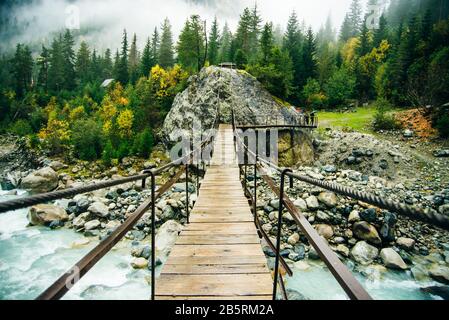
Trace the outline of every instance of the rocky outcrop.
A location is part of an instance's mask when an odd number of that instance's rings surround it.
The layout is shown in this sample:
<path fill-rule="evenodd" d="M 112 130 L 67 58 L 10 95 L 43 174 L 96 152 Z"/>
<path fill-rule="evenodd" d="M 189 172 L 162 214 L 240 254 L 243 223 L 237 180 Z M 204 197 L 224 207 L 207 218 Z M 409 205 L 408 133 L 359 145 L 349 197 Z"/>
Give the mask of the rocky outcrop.
<path fill-rule="evenodd" d="M 202 70 L 198 75 L 192 76 L 189 80 L 189 87 L 184 91 L 177 95 L 170 111 L 165 120 L 162 131 L 162 137 L 166 142 L 173 141 L 172 133 L 178 129 L 191 130 L 194 122 L 199 122 L 203 130 L 210 129 L 216 122 L 232 124 L 232 110 L 234 110 L 236 121 L 240 123 L 257 124 L 266 123 L 266 118 L 260 116 L 267 115 L 273 117 L 267 121 L 274 123 L 276 118 L 290 120 L 294 113 L 291 107 L 284 105 L 278 101 L 252 76 L 244 71 L 221 68 L 211 66 Z"/>
<path fill-rule="evenodd" d="M 52 205 L 41 204 L 31 207 L 28 214 L 28 219 L 31 225 L 48 225 L 55 221 L 59 221 L 63 222 L 68 220 L 69 217 L 64 209 L 58 206 Z"/>
<path fill-rule="evenodd" d="M 32 173 L 27 176 L 22 180 L 21 187 L 34 193 L 43 193 L 51 191 L 58 187 L 58 175 L 53 169 L 49 167 L 45 167 Z"/>

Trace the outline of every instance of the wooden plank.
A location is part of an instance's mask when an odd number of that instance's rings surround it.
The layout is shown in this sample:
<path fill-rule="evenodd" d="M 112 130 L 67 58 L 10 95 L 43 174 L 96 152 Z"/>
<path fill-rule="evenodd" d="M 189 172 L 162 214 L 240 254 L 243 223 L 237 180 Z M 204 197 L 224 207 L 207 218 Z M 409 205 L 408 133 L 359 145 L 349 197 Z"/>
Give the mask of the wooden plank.
<path fill-rule="evenodd" d="M 163 268 L 161 275 L 156 282 L 156 293 L 157 299 L 169 299 L 190 300 L 213 299 L 228 300 L 241 299 L 270 300 L 272 292 L 272 277 L 267 265 L 267 261 L 263 253 L 248 201 L 245 196 L 239 178 L 240 172 L 236 162 L 232 128 L 228 126 L 221 126 L 219 136 L 215 142 L 215 150 L 211 166 L 207 172 L 199 190 L 199 196 L 191 213 L 190 224 L 186 225 Z"/>
<path fill-rule="evenodd" d="M 212 235 L 208 234 L 202 235 L 193 235 L 181 234 L 176 244 L 178 245 L 193 244 L 199 245 L 212 244 L 260 244 L 260 239 L 255 234 L 247 235 L 236 235 L 231 237 L 228 235 L 218 235 L 214 234 Z"/>
<path fill-rule="evenodd" d="M 234 265 L 169 265 L 164 268 L 164 274 L 195 274 L 197 275 L 216 274 L 262 274 L 266 273 L 267 264 L 251 264 L 245 265 L 238 264 Z"/>
<path fill-rule="evenodd" d="M 231 256 L 200 256 L 190 257 L 187 260 L 185 256 L 174 257 L 170 256 L 165 265 L 176 264 L 185 264 L 192 265 L 190 264 L 205 265 L 218 265 L 239 264 L 243 264 L 266 263 L 267 261 L 264 255 L 257 256 L 245 256 L 241 255 Z M 163 275 L 163 269 L 162 272 Z"/>
<path fill-rule="evenodd" d="M 158 295 L 174 295 L 187 296 L 191 295 L 198 296 L 221 296 L 219 295 L 234 296 L 269 295 L 272 291 L 272 281 L 270 275 L 266 273 L 264 274 L 250 274 L 228 275 L 224 274 L 208 275 L 170 275 L 162 274 L 158 280 L 156 286 Z"/>
<path fill-rule="evenodd" d="M 227 256 L 242 255 L 249 256 L 260 255 L 261 248 L 260 244 L 247 244 L 225 245 L 219 245 L 216 244 L 212 245 L 185 245 L 175 246 L 171 252 L 170 256 L 177 257 L 182 256 L 186 257 L 197 256 Z"/>

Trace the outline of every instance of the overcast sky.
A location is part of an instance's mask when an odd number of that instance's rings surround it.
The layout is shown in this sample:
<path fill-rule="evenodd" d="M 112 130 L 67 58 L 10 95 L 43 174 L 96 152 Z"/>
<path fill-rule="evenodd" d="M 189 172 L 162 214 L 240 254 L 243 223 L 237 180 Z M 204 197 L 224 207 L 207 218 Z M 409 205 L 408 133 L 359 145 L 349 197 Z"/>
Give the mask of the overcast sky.
<path fill-rule="evenodd" d="M 173 30 L 176 37 L 188 16 L 195 13 L 199 14 L 210 22 L 216 14 L 222 27 L 226 20 L 234 30 L 240 14 L 245 6 L 254 6 L 255 0 L 205 0 L 210 5 L 196 5 L 186 0 L 76 0 L 70 2 L 66 0 L 41 0 L 36 5 L 27 8 L 16 14 L 19 21 L 32 21 L 27 32 L 20 36 L 15 40 L 24 42 L 45 38 L 49 32 L 63 29 L 69 16 L 66 12 L 69 3 L 75 4 L 79 10 L 81 27 L 89 26 L 93 29 L 86 40 L 95 45 L 100 49 L 108 47 L 114 48 L 118 46 L 123 28 L 127 29 L 129 33 L 137 33 L 139 40 L 139 46 L 143 45 L 144 39 L 151 34 L 155 26 L 159 26 L 165 17 L 169 18 L 173 26 Z M 273 21 L 275 25 L 280 24 L 284 29 L 290 13 L 294 10 L 298 13 L 299 19 L 304 21 L 316 30 L 324 23 L 328 15 L 331 14 L 334 27 L 339 28 L 352 0 L 257 0 L 263 19 Z M 366 0 L 362 0 L 365 6 Z M 214 2 L 220 4 L 214 6 Z"/>

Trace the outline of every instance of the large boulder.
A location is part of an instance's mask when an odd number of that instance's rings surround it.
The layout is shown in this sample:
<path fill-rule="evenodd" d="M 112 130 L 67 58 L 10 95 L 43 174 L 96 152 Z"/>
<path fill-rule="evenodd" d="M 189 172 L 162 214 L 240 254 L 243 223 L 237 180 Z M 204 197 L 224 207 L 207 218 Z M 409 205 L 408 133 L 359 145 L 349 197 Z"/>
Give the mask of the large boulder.
<path fill-rule="evenodd" d="M 375 245 L 379 245 L 383 242 L 382 241 L 375 227 L 365 221 L 361 221 L 363 222 L 358 222 L 354 224 L 353 228 L 353 232 L 356 237 L 361 240 L 365 240 Z"/>
<path fill-rule="evenodd" d="M 449 268 L 438 264 L 434 264 L 430 269 L 429 271 L 429 275 L 435 280 L 437 281 L 445 284 L 449 284 Z"/>
<path fill-rule="evenodd" d="M 409 269 L 407 265 L 403 260 L 399 254 L 391 248 L 385 248 L 381 250 L 380 256 L 383 262 L 383 263 L 387 268 L 401 270 L 405 270 Z"/>
<path fill-rule="evenodd" d="M 48 225 L 55 221 L 61 221 L 63 222 L 68 221 L 69 217 L 65 209 L 61 207 L 53 205 L 41 204 L 30 208 L 27 216 L 29 221 L 31 225 Z"/>
<path fill-rule="evenodd" d="M 104 218 L 108 216 L 109 214 L 109 208 L 103 203 L 98 201 L 93 203 L 87 209 L 88 211 L 96 216 Z"/>
<path fill-rule="evenodd" d="M 34 193 L 43 193 L 52 191 L 58 187 L 58 175 L 53 169 L 49 167 L 45 167 L 30 174 L 24 178 L 22 180 L 21 184 L 21 188 L 28 190 Z"/>
<path fill-rule="evenodd" d="M 182 225 L 174 220 L 169 220 L 162 225 L 157 232 L 155 244 L 156 250 L 158 252 L 163 256 L 167 257 L 176 241 L 179 235 L 182 230 Z"/>
<path fill-rule="evenodd" d="M 372 263 L 377 257 L 379 253 L 379 250 L 375 247 L 370 245 L 366 242 L 364 241 L 360 241 L 353 247 L 350 253 L 350 256 L 357 262 L 363 265 L 368 265 Z"/>

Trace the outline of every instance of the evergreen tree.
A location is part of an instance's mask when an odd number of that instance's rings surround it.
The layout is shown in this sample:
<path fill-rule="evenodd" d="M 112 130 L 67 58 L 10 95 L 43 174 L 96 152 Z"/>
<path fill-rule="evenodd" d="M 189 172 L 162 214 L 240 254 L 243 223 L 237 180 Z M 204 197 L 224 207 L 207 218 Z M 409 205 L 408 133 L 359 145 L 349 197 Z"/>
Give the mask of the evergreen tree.
<path fill-rule="evenodd" d="M 91 68 L 90 61 L 90 56 L 91 56 L 89 48 L 86 42 L 84 41 L 80 43 L 80 47 L 77 54 L 76 63 L 75 68 L 76 66 L 76 72 L 78 75 L 79 85 L 83 86 L 89 82 L 91 74 L 90 72 Z"/>
<path fill-rule="evenodd" d="M 302 78 L 300 84 L 301 86 L 305 85 L 308 78 L 315 78 L 317 70 L 316 53 L 316 47 L 315 38 L 313 32 L 310 27 L 307 32 L 306 37 L 304 43 L 302 54 L 303 69 Z"/>
<path fill-rule="evenodd" d="M 40 55 L 37 59 L 37 63 L 39 71 L 38 73 L 37 86 L 47 92 L 48 88 L 48 78 L 50 63 L 50 51 L 44 46 L 42 46 L 42 51 Z"/>
<path fill-rule="evenodd" d="M 231 56 L 232 37 L 232 33 L 230 31 L 227 23 L 225 23 L 222 33 L 221 40 L 221 45 L 219 51 L 219 62 L 229 62 L 233 60 L 233 56 Z"/>
<path fill-rule="evenodd" d="M 268 64 L 269 61 L 271 57 L 272 50 L 274 46 L 273 29 L 273 24 L 271 23 L 266 23 L 263 30 L 260 41 L 261 53 L 262 58 L 261 63 L 264 65 Z"/>
<path fill-rule="evenodd" d="M 151 52 L 152 64 L 155 65 L 159 63 L 159 58 L 160 42 L 159 35 L 157 27 L 155 27 L 152 37 L 151 48 Z"/>
<path fill-rule="evenodd" d="M 151 49 L 151 42 L 150 38 L 148 38 L 143 52 L 141 61 L 140 62 L 140 75 L 143 76 L 148 77 L 151 69 L 154 66 L 153 61 Z"/>
<path fill-rule="evenodd" d="M 117 48 L 116 53 L 114 58 L 113 71 L 113 75 L 115 80 L 118 80 L 119 78 L 119 74 L 120 60 L 120 56 L 119 51 Z"/>
<path fill-rule="evenodd" d="M 123 33 L 122 46 L 120 56 L 116 71 L 117 71 L 117 75 L 116 76 L 118 81 L 124 85 L 126 85 L 129 81 L 129 77 L 128 56 L 128 44 L 127 33 L 125 29 Z"/>
<path fill-rule="evenodd" d="M 111 50 L 109 48 L 107 49 L 106 49 L 104 57 L 102 60 L 101 71 L 101 80 L 109 79 L 112 78 L 113 74 L 113 66 Z"/>
<path fill-rule="evenodd" d="M 240 16 L 240 20 L 238 26 L 235 39 L 236 51 L 241 50 L 239 54 L 240 57 L 246 57 L 246 59 L 251 56 L 253 48 L 251 48 L 252 41 L 251 37 L 253 36 L 251 33 L 253 21 L 253 17 L 251 11 L 247 8 L 245 8 L 242 15 Z"/>
<path fill-rule="evenodd" d="M 259 48 L 259 37 L 261 32 L 262 24 L 262 19 L 259 12 L 257 7 L 257 3 L 255 3 L 255 4 L 252 11 L 251 12 L 251 17 L 249 27 L 249 47 L 251 51 L 251 53 L 249 56 L 251 60 L 252 60 L 256 59 L 258 54 Z"/>
<path fill-rule="evenodd" d="M 351 24 L 349 14 L 346 14 L 342 25 L 340 31 L 340 41 L 345 42 L 350 39 L 352 35 Z"/>
<path fill-rule="evenodd" d="M 373 37 L 373 45 L 374 47 L 378 47 L 382 41 L 388 39 L 388 35 L 387 22 L 386 18 L 384 14 L 382 14 L 379 21 L 379 27 L 376 29 L 375 29 Z"/>
<path fill-rule="evenodd" d="M 76 83 L 75 62 L 74 39 L 69 29 L 67 29 L 63 37 L 62 44 L 62 53 L 64 61 L 63 67 L 64 77 L 64 88 L 68 90 L 72 90 L 76 87 Z"/>
<path fill-rule="evenodd" d="M 358 36 L 361 31 L 363 19 L 362 16 L 362 7 L 360 1 L 361 0 L 353 0 L 350 7 L 350 11 L 348 16 L 350 29 L 350 37 L 354 37 Z"/>
<path fill-rule="evenodd" d="M 21 44 L 16 45 L 16 50 L 13 61 L 13 75 L 14 73 L 16 92 L 17 96 L 22 97 L 31 89 L 32 76 L 33 60 L 31 54 L 31 52 L 28 47 Z"/>
<path fill-rule="evenodd" d="M 361 32 L 359 39 L 360 39 L 360 43 L 357 49 L 357 53 L 359 57 L 361 57 L 367 54 L 371 51 L 372 47 L 370 41 L 370 33 L 366 24 L 367 23 L 363 23 L 362 29 Z"/>
<path fill-rule="evenodd" d="M 292 61 L 293 75 L 293 88 L 291 89 L 294 103 L 299 103 L 299 87 L 303 85 L 304 81 L 302 74 L 303 61 L 301 52 L 302 48 L 302 36 L 296 12 L 293 11 L 289 18 L 286 31 L 284 36 L 283 43 L 283 48 L 289 55 Z"/>
<path fill-rule="evenodd" d="M 208 60 L 211 65 L 215 65 L 217 64 L 219 59 L 220 41 L 219 28 L 217 19 L 215 16 L 215 18 L 212 25 L 211 30 L 209 37 L 209 38 Z"/>
<path fill-rule="evenodd" d="M 128 65 L 129 79 L 132 84 L 135 84 L 138 79 L 139 75 L 139 53 L 137 47 L 137 38 L 136 34 L 134 34 L 132 43 L 130 48 L 129 55 Z"/>
<path fill-rule="evenodd" d="M 179 37 L 178 46 L 177 44 L 178 59 L 181 65 L 188 69 L 192 71 L 198 71 L 202 68 L 204 59 L 205 51 L 205 46 L 204 31 L 199 15 L 192 15 L 190 19 L 186 21 L 185 25 Z"/>
<path fill-rule="evenodd" d="M 163 23 L 162 30 L 162 35 L 160 43 L 159 54 L 159 60 L 158 58 L 159 63 L 163 68 L 167 68 L 173 66 L 175 62 L 174 55 L 173 41 L 173 37 L 171 29 L 171 25 L 167 17 Z"/>
<path fill-rule="evenodd" d="M 50 65 L 48 75 L 48 85 L 50 90 L 58 91 L 63 89 L 64 87 L 65 74 L 64 67 L 64 57 L 62 51 L 62 35 L 58 36 L 60 37 L 54 39 L 51 46 L 51 50 Z"/>

